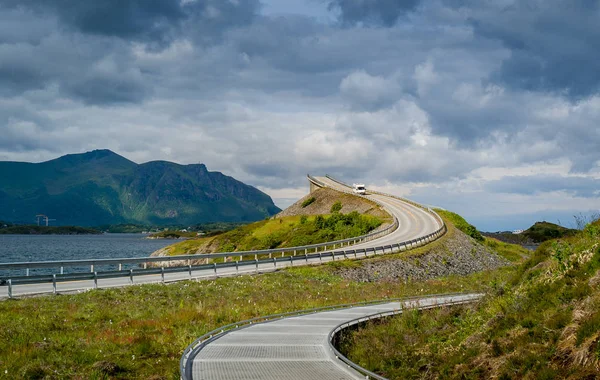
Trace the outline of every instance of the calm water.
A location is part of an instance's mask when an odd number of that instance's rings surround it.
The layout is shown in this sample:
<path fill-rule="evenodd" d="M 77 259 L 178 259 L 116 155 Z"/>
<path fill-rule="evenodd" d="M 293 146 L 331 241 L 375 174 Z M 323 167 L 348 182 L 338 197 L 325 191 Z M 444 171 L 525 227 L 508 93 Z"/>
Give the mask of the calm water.
<path fill-rule="evenodd" d="M 138 234 L 105 234 L 101 235 L 0 235 L 0 263 L 31 261 L 43 261 L 89 259 L 94 258 L 119 258 L 146 257 L 156 250 L 174 243 L 174 240 L 152 239 L 145 239 L 146 235 Z M 46 273 L 48 271 L 40 270 L 34 274 Z M 0 271 L 0 276 L 7 273 Z M 66 268 L 66 272 L 71 271 Z"/>

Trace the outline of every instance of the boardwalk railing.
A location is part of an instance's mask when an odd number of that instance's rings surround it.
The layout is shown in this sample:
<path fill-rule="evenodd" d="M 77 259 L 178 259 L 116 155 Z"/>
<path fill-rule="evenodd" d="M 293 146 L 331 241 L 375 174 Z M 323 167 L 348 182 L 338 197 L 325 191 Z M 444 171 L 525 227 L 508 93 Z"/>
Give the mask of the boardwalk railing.
<path fill-rule="evenodd" d="M 345 304 L 334 305 L 258 317 L 222 326 L 203 335 L 198 338 L 185 349 L 180 360 L 180 370 L 181 378 L 185 380 L 192 380 L 192 368 L 193 358 L 207 345 L 212 342 L 233 331 L 242 329 L 249 326 L 273 321 L 289 317 L 311 314 L 326 311 L 382 304 L 393 302 L 408 302 L 420 299 L 427 299 L 438 297 L 468 296 L 470 293 L 447 293 L 445 294 L 433 294 L 399 298 L 394 298 Z M 383 379 L 352 362 L 340 353 L 334 346 L 334 338 L 337 333 L 343 329 L 354 324 L 372 319 L 395 314 L 402 312 L 402 308 L 394 312 L 384 313 L 378 313 L 368 316 L 345 322 L 339 325 L 329 333 L 329 343 L 337 358 L 343 361 L 361 373 Z M 446 305 L 452 305 L 476 301 L 482 295 L 475 295 L 474 299 L 458 301 L 449 300 L 424 307 L 419 307 L 420 309 L 431 308 Z"/>
<path fill-rule="evenodd" d="M 378 319 L 392 316 L 400 314 L 409 309 L 414 309 L 423 310 L 430 309 L 442 306 L 450 306 L 471 303 L 476 301 L 482 297 L 482 294 L 473 294 L 474 298 L 468 299 L 446 301 L 424 306 L 418 304 L 404 304 L 401 309 L 385 312 L 381 312 L 343 322 L 334 328 L 328 335 L 328 341 L 330 349 L 338 359 L 356 371 L 364 375 L 366 379 L 387 380 L 386 378 L 376 374 L 353 362 L 340 352 L 336 347 L 336 342 L 339 335 L 345 329 L 357 324 L 363 323 L 374 319 Z M 430 295 L 401 299 L 402 302 L 412 301 L 416 298 L 424 299 L 439 296 L 449 297 L 454 296 L 471 295 L 466 293 L 456 293 L 454 294 Z"/>

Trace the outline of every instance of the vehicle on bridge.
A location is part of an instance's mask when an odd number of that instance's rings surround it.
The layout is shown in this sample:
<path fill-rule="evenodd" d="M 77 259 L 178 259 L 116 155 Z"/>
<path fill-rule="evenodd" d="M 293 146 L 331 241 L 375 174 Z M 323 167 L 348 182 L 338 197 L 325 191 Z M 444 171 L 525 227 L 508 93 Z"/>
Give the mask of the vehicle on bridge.
<path fill-rule="evenodd" d="M 366 193 L 366 189 L 364 184 L 355 184 L 357 183 L 353 184 L 353 189 L 354 193 L 361 195 L 365 195 Z"/>

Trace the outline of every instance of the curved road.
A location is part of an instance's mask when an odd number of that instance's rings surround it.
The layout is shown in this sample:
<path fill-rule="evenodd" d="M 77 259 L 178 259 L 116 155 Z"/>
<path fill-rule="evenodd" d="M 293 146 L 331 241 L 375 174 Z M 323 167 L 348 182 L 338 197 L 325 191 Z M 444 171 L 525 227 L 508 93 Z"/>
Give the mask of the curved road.
<path fill-rule="evenodd" d="M 380 238 L 351 246 L 353 249 L 368 248 L 389 245 L 425 236 L 438 230 L 441 226 L 432 214 L 420 208 L 392 197 L 382 195 L 372 194 L 364 197 L 378 202 L 385 207 L 387 211 L 394 215 L 399 220 L 399 227 L 394 231 Z M 252 273 L 273 271 L 291 265 L 289 261 L 281 261 L 277 265 L 276 269 L 273 264 L 267 263 L 261 264 L 257 267 L 249 266 L 241 266 L 237 269 L 233 267 L 219 268 L 218 274 L 211 270 L 194 270 L 190 273 L 183 272 L 171 273 L 165 273 L 164 282 L 171 282 L 189 279 L 209 279 L 217 276 L 232 276 Z M 54 291 L 52 284 L 42 283 L 13 286 L 13 296 L 18 296 L 49 293 Z M 61 293 L 86 291 L 92 289 L 96 286 L 91 279 L 57 283 L 56 291 Z M 110 288 L 132 285 L 129 277 L 120 277 L 98 280 L 97 288 Z M 160 274 L 134 276 L 134 284 L 161 283 L 163 279 Z M 347 192 L 351 189 L 325 177 L 317 177 L 318 181 L 333 189 Z M 322 258 L 315 258 L 306 260 L 305 265 L 316 264 L 332 260 L 331 256 Z M 8 289 L 3 285 L 0 289 L 0 299 L 8 298 Z M 295 262 L 295 266 L 304 264 L 301 262 Z"/>
<path fill-rule="evenodd" d="M 186 369 L 182 375 L 183 379 L 206 380 L 239 379 L 256 380 L 283 380 L 314 379 L 327 380 L 364 379 L 365 377 L 338 359 L 329 344 L 329 336 L 340 324 L 360 318 L 378 317 L 382 314 L 390 315 L 402 313 L 403 308 L 416 308 L 423 309 L 446 305 L 473 302 L 481 298 L 482 294 L 465 294 L 461 295 L 433 296 L 401 302 L 395 302 L 333 310 L 281 319 L 271 322 L 255 324 L 230 331 L 220 336 L 197 351 L 192 351 L 186 362 Z"/>
<path fill-rule="evenodd" d="M 417 238 L 418 237 L 425 236 L 438 230 L 441 226 L 434 216 L 423 209 L 402 201 L 398 199 L 387 196 L 375 194 L 363 196 L 379 203 L 385 207 L 387 211 L 396 216 L 399 222 L 399 228 L 395 231 L 379 239 L 351 246 L 354 248 L 368 248 L 372 247 L 392 244 Z M 348 192 L 349 188 L 338 183 L 326 177 L 315 177 L 318 181 L 335 190 Z"/>
<path fill-rule="evenodd" d="M 336 380 L 345 379 L 364 379 L 364 376 L 352 369 L 335 357 L 329 346 L 329 335 L 338 325 L 355 319 L 382 313 L 395 314 L 401 312 L 403 305 L 398 301 L 383 304 L 355 307 L 286 318 L 271 322 L 255 324 L 230 331 L 208 341 L 184 356 L 186 367 L 182 376 L 186 379 L 206 380 L 221 379 L 326 379 Z M 437 231 L 441 226 L 434 216 L 425 210 L 392 197 L 375 194 L 364 196 L 378 202 L 399 220 L 399 227 L 391 233 L 381 238 L 352 246 L 352 249 L 388 245 L 421 237 Z M 450 304 L 458 302 L 472 302 L 481 296 L 473 294 L 472 295 L 425 297 L 419 300 L 410 301 L 410 307 L 428 308 L 443 304 Z M 318 181 L 331 188 L 342 191 L 349 191 L 347 187 L 325 177 L 316 177 Z"/>

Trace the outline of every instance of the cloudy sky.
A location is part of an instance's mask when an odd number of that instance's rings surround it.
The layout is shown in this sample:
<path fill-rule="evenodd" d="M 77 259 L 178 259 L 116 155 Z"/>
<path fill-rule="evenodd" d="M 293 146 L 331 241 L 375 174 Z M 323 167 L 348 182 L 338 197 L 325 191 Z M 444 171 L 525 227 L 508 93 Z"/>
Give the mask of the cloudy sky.
<path fill-rule="evenodd" d="M 159 159 L 184 163 L 201 163 L 263 189 L 282 207 L 308 192 L 305 174 L 329 174 L 459 212 L 483 230 L 525 228 L 539 218 L 572 226 L 574 213 L 600 210 L 600 0 L 319 0 L 0 0 L 0 160 L 39 162 L 67 154 L 106 147 L 139 163 Z"/>

